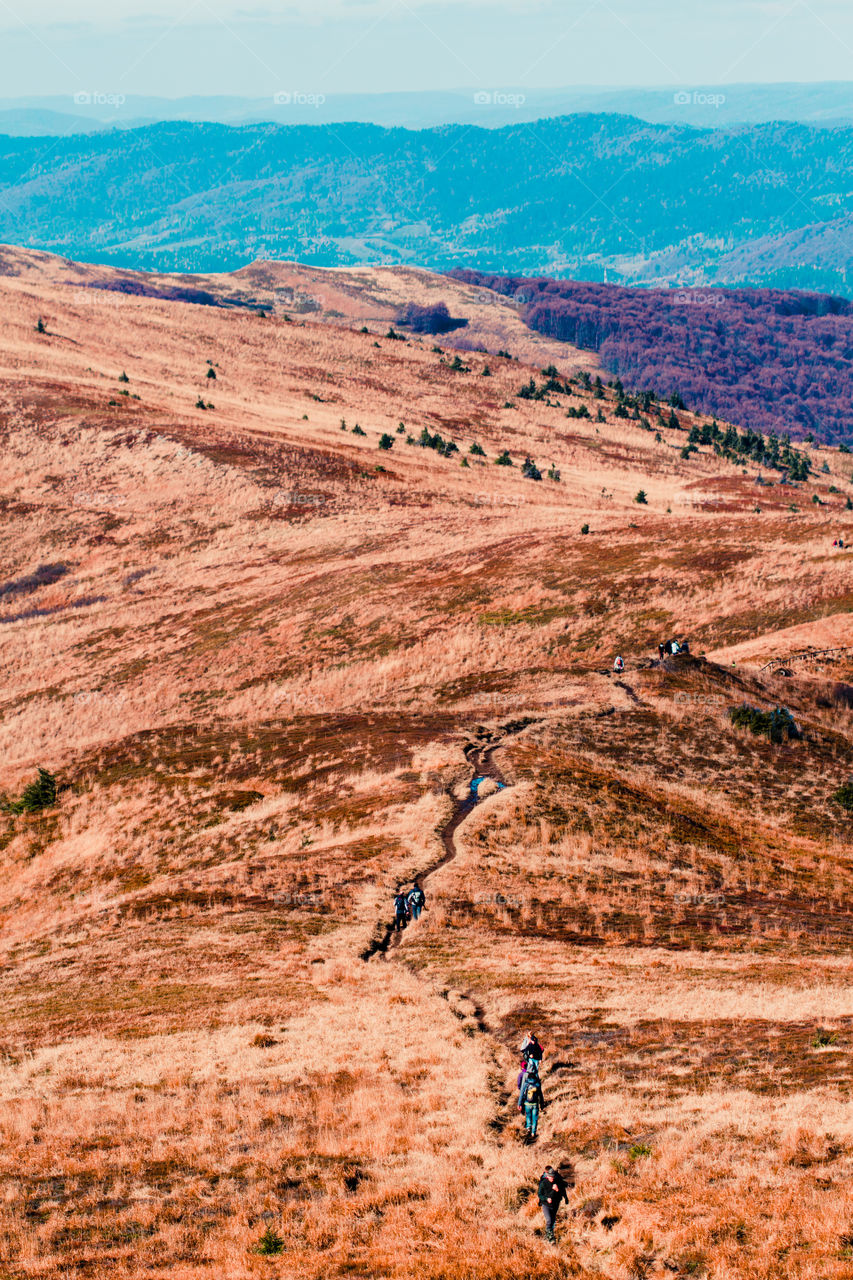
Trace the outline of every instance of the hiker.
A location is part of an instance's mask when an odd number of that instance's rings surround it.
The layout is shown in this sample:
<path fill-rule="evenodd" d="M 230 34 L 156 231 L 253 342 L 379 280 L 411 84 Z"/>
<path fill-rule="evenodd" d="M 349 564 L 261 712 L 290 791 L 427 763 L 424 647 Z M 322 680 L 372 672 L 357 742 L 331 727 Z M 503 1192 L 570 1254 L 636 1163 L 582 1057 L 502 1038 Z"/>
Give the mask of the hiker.
<path fill-rule="evenodd" d="M 533 1084 L 539 1087 L 541 1096 L 541 1083 L 538 1062 L 532 1058 L 527 1058 L 517 1080 L 517 1085 L 519 1092 L 517 1107 L 519 1111 L 523 1111 L 526 1092 L 529 1085 Z M 544 1100 L 539 1104 L 544 1106 Z"/>
<path fill-rule="evenodd" d="M 564 1178 L 549 1164 L 545 1169 L 540 1179 L 538 1189 L 538 1199 L 543 1211 L 546 1225 L 546 1237 L 552 1243 L 556 1243 L 554 1229 L 558 1209 L 562 1200 L 568 1201 L 568 1188 Z"/>
<path fill-rule="evenodd" d="M 528 1072 L 527 1079 L 523 1093 L 523 1101 L 525 1120 L 525 1133 L 531 1142 L 536 1138 L 540 1108 L 545 1105 L 538 1073 Z"/>
<path fill-rule="evenodd" d="M 666 642 L 659 642 L 658 648 L 659 652 L 659 660 L 663 661 L 665 654 L 667 651 L 667 646 Z"/>
<path fill-rule="evenodd" d="M 417 921 L 420 917 L 422 911 L 425 904 L 425 895 L 417 879 L 407 897 L 407 903 L 411 916 L 412 920 Z"/>
<path fill-rule="evenodd" d="M 542 1094 L 542 1082 L 539 1078 L 539 1064 L 532 1056 L 525 1060 L 516 1082 L 516 1087 L 519 1092 L 519 1111 L 524 1111 L 524 1097 L 529 1084 L 537 1084 Z M 544 1099 L 539 1104 L 544 1107 Z"/>
<path fill-rule="evenodd" d="M 616 659 L 615 659 L 613 668 L 614 672 L 620 673 L 624 672 L 624 662 L 621 656 L 617 655 Z"/>
<path fill-rule="evenodd" d="M 681 643 L 680 650 L 682 654 L 689 654 L 690 652 L 689 642 L 686 640 Z"/>
<path fill-rule="evenodd" d="M 672 639 L 670 643 L 670 653 L 673 655 L 677 655 L 680 651 L 680 647 L 679 643 L 676 639 Z"/>
<path fill-rule="evenodd" d="M 399 889 L 394 899 L 395 917 L 394 930 L 398 932 L 406 928 L 410 914 L 407 897 L 403 890 Z"/>
<path fill-rule="evenodd" d="M 525 1063 L 529 1058 L 533 1058 L 538 1064 L 544 1055 L 544 1050 L 535 1034 L 528 1031 L 521 1046 L 521 1053 Z"/>

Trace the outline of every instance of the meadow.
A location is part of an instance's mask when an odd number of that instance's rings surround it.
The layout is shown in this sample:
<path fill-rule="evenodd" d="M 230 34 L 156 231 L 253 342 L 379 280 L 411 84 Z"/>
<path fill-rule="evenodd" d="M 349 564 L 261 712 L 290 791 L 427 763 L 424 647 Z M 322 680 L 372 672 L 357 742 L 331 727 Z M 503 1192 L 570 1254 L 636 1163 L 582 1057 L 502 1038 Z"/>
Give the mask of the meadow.
<path fill-rule="evenodd" d="M 683 456 L 694 414 L 651 408 L 648 427 L 619 415 L 615 388 L 594 395 L 590 354 L 528 334 L 498 296 L 412 271 L 323 272 L 261 264 L 234 277 L 179 280 L 231 304 L 248 289 L 265 313 L 90 289 L 110 272 L 8 248 L 0 278 L 0 746 L 0 953 L 2 961 L 0 1266 L 7 1277 L 371 1277 L 475 1280 L 707 1276 L 717 1280 L 841 1280 L 853 1267 L 851 1063 L 853 1040 L 851 817 L 836 796 L 853 773 L 851 566 L 851 458 L 834 448 L 803 444 L 810 478 L 784 484 L 701 447 Z M 513 1091 L 521 1036 L 532 1026 L 543 1039 L 545 1108 L 535 1146 L 523 1145 Z M 459 334 L 387 336 L 406 296 L 471 318 Z M 555 1249 L 545 1242 L 534 1189 L 546 1161 L 565 1167 L 571 1186 Z M 427 912 L 397 943 L 383 947 L 396 888 L 426 872 Z M 777 742 L 731 721 L 740 706 L 789 708 L 800 736 Z M 508 786 L 459 813 L 485 743 Z M 13 804 L 41 766 L 57 778 L 57 802 L 27 813 Z M 517 393 L 555 364 L 562 388 L 533 401 Z M 771 672 L 769 659 L 833 647 L 839 652 Z M 658 661 L 659 640 L 688 638 L 691 653 Z M 321 305 L 294 309 L 296 285 Z"/>

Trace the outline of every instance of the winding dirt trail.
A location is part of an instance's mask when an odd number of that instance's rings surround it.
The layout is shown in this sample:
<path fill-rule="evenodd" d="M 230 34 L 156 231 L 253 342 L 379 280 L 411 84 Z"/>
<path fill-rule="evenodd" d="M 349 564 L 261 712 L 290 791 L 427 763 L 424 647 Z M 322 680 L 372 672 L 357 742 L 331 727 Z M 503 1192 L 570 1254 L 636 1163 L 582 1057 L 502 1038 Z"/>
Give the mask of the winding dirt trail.
<path fill-rule="evenodd" d="M 507 738 L 520 732 L 534 722 L 531 717 L 501 726 L 498 731 L 485 732 L 477 739 L 467 743 L 463 750 L 472 771 L 471 779 L 490 778 L 502 789 L 510 786 L 494 759 L 494 754 L 504 743 Z M 445 854 L 415 876 L 422 886 L 443 867 L 455 858 L 457 851 L 455 837 L 456 832 L 478 803 L 476 791 L 472 787 L 468 795 L 461 801 L 447 788 L 454 801 L 453 813 L 439 833 Z M 360 957 L 366 962 L 378 954 L 383 956 L 400 945 L 404 933 L 395 931 L 393 921 L 384 925 L 381 934 L 374 939 Z"/>

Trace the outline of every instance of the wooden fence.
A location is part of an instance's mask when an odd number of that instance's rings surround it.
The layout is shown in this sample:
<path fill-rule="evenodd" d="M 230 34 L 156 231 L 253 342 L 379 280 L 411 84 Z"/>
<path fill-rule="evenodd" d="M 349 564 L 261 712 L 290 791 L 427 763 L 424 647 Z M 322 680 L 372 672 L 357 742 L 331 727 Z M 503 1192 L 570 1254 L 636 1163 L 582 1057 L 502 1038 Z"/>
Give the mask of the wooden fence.
<path fill-rule="evenodd" d="M 774 657 L 760 667 L 761 671 L 770 671 L 804 661 L 817 660 L 830 656 L 845 656 L 853 654 L 853 647 L 849 646 L 836 647 L 805 651 L 785 657 Z"/>

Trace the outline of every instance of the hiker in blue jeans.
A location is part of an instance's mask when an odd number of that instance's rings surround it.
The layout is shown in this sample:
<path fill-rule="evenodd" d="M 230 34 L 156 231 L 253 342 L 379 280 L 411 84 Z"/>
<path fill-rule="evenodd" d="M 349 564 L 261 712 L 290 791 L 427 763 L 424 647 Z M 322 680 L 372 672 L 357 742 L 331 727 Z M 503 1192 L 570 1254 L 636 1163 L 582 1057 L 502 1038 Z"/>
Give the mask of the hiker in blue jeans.
<path fill-rule="evenodd" d="M 540 1108 L 544 1103 L 541 1087 L 538 1077 L 529 1077 L 524 1092 L 525 1133 L 529 1141 L 533 1141 L 536 1137 Z"/>
<path fill-rule="evenodd" d="M 407 903 L 413 920 L 418 920 L 425 904 L 425 895 L 417 880 L 415 881 L 412 889 L 409 893 L 407 899 Z"/>

